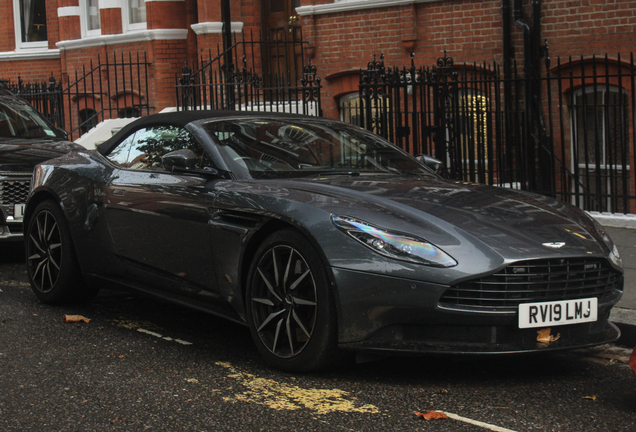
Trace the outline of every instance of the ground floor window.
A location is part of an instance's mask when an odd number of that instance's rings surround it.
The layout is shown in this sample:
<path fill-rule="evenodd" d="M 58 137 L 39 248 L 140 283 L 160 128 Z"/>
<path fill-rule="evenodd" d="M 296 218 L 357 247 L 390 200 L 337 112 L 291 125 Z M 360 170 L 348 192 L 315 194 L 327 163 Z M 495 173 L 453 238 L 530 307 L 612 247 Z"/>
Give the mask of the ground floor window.
<path fill-rule="evenodd" d="M 488 109 L 488 99 L 483 92 L 472 89 L 460 89 L 458 95 L 457 120 L 454 124 L 456 128 L 454 132 L 455 140 L 454 146 L 462 165 L 463 179 L 470 181 L 487 183 L 486 173 L 489 168 L 488 151 L 488 123 L 487 119 Z"/>
<path fill-rule="evenodd" d="M 14 0 L 14 11 L 16 30 L 16 34 L 19 35 L 17 46 L 21 48 L 36 47 L 42 46 L 46 47 L 47 35 L 46 7 L 45 0 Z"/>
<path fill-rule="evenodd" d="M 87 107 L 86 109 L 80 110 L 79 113 L 80 129 L 82 135 L 87 132 L 98 124 L 98 119 L 96 111 Z"/>
<path fill-rule="evenodd" d="M 571 102 L 572 134 L 572 168 L 578 181 L 573 186 L 576 192 L 585 192 L 586 201 L 585 208 L 589 210 L 619 212 L 625 210 L 619 200 L 610 198 L 627 194 L 626 186 L 628 182 L 630 167 L 628 162 L 629 104 L 627 92 L 616 87 L 597 85 L 584 87 L 573 92 Z"/>

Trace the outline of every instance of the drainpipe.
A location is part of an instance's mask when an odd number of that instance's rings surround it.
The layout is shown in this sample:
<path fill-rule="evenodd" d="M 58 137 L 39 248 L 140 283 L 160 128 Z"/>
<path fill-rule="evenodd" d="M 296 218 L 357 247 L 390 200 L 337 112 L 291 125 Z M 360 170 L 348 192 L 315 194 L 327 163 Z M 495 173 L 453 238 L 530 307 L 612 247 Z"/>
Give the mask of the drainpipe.
<path fill-rule="evenodd" d="M 503 68 L 504 116 L 504 125 L 505 131 L 512 131 L 512 103 L 513 99 L 512 78 L 512 60 L 514 56 L 514 49 L 512 45 L 512 35 L 511 22 L 512 18 L 510 0 L 502 0 L 502 27 L 503 49 Z M 503 158 L 507 163 L 507 167 L 512 169 L 513 164 L 514 144 L 514 140 L 509 137 L 507 146 L 502 149 L 504 153 Z M 503 169 L 502 183 L 513 183 L 515 180 L 509 170 Z"/>
<path fill-rule="evenodd" d="M 224 59 L 224 66 L 226 74 L 226 84 L 231 76 L 234 68 L 232 53 L 230 49 L 232 45 L 231 17 L 230 0 L 221 0 L 221 16 L 223 24 L 223 37 Z M 227 100 L 226 109 L 234 109 L 234 89 L 233 85 L 229 85 L 226 87 L 227 91 Z"/>
<path fill-rule="evenodd" d="M 540 30 L 541 4 L 540 0 L 533 0 L 532 4 L 533 14 L 533 20 L 532 25 L 525 21 L 522 6 L 522 0 L 515 0 L 514 11 L 515 26 L 524 31 L 524 61 L 525 91 L 526 153 L 527 159 L 524 165 L 527 182 L 527 186 L 532 189 L 544 193 L 551 187 L 551 176 L 543 172 L 545 167 L 543 161 L 545 156 L 543 147 L 547 144 L 541 116 L 540 77 L 540 60 L 543 54 L 540 42 L 541 34 Z M 536 167 L 535 162 L 537 155 L 538 150 L 540 170 Z"/>

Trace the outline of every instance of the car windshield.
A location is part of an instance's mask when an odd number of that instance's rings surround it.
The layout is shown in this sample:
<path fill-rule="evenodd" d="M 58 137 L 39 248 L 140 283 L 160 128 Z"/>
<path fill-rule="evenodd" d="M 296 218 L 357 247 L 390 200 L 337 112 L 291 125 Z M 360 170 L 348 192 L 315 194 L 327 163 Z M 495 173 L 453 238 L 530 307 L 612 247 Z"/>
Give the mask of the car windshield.
<path fill-rule="evenodd" d="M 56 132 L 40 115 L 36 110 L 29 105 L 18 101 L 2 100 L 0 103 L 0 138 L 44 138 L 55 139 L 60 137 Z"/>
<path fill-rule="evenodd" d="M 358 175 L 369 174 L 420 175 L 435 176 L 412 157 L 380 137 L 357 127 L 338 122 L 321 119 L 275 119 L 249 118 L 209 122 L 203 126 L 216 140 L 225 159 L 234 173 L 255 178 L 297 177 L 302 176 L 331 174 Z"/>

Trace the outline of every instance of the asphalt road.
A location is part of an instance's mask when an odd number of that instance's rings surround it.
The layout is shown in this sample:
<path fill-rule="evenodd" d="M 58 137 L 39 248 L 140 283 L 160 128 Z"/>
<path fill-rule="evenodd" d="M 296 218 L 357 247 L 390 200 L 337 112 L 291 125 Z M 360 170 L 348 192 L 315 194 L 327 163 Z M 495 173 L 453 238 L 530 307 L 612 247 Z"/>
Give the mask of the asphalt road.
<path fill-rule="evenodd" d="M 463 431 L 513 430 L 518 431 L 636 431 L 636 379 L 626 363 L 630 350 L 610 346 L 567 353 L 491 358 L 453 357 L 392 358 L 364 364 L 352 364 L 334 372 L 310 375 L 292 375 L 269 369 L 262 362 L 245 327 L 201 313 L 145 298 L 117 292 L 104 292 L 89 306 L 50 306 L 39 303 L 27 284 L 22 262 L 23 248 L 0 244 L 0 430 L 5 431 L 359 431 Z M 413 413 L 439 410 L 462 417 L 426 421 Z M 92 320 L 88 323 L 63 323 L 64 315 L 81 315 Z M 484 422 L 479 425 L 467 421 Z"/>

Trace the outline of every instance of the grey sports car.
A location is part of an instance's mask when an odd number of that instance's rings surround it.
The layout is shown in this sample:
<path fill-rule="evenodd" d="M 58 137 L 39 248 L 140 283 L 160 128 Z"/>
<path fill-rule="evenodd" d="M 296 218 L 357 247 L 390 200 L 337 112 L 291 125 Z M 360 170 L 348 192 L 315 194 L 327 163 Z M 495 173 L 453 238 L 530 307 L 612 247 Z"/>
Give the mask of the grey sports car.
<path fill-rule="evenodd" d="M 74 152 L 37 166 L 25 212 L 27 269 L 34 292 L 44 303 L 91 301 L 101 287 L 133 289 L 247 324 L 259 350 L 269 364 L 288 371 L 311 371 L 335 365 L 348 353 L 512 353 L 580 347 L 616 341 L 620 331 L 608 321 L 610 310 L 622 295 L 623 275 L 620 257 L 610 238 L 592 218 L 568 204 L 526 192 L 442 179 L 423 163 L 383 139 L 360 128 L 329 119 L 277 114 L 197 111 L 148 116 L 130 124 L 96 150 Z"/>

